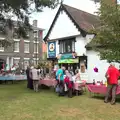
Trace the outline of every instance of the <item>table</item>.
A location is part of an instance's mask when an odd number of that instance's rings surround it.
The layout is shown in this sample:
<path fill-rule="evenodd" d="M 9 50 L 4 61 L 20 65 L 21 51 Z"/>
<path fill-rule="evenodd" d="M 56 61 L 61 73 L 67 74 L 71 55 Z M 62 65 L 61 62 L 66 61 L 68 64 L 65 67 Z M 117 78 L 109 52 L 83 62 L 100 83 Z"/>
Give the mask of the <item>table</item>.
<path fill-rule="evenodd" d="M 13 85 L 14 81 L 20 81 L 27 80 L 27 76 L 25 75 L 6 75 L 4 76 L 0 76 L 0 82 L 3 81 L 5 82 L 5 84 L 9 81 L 11 81 Z"/>
<path fill-rule="evenodd" d="M 87 88 L 90 93 L 94 93 L 101 94 L 105 95 L 107 90 L 107 87 L 104 85 L 87 85 Z M 120 84 L 117 88 L 116 95 L 120 94 Z"/>
<path fill-rule="evenodd" d="M 0 76 L 0 81 L 5 81 L 18 80 L 27 80 L 27 76 L 25 75 L 13 75 L 9 76 L 5 75 L 7 76 Z"/>
<path fill-rule="evenodd" d="M 83 87 L 85 88 L 86 87 L 86 81 L 85 80 L 83 80 L 80 83 L 74 82 L 74 90 L 76 91 L 76 95 L 78 96 L 78 94 L 80 90 L 83 90 Z M 85 89 L 85 90 L 87 90 Z"/>
<path fill-rule="evenodd" d="M 81 87 L 85 87 L 86 85 L 86 81 L 84 80 L 83 79 L 80 83 L 74 82 L 74 88 L 75 90 L 79 90 Z"/>
<path fill-rule="evenodd" d="M 45 85 L 49 87 L 57 85 L 56 84 L 56 80 L 54 79 L 42 79 L 44 80 L 40 80 L 39 82 L 40 86 L 41 84 Z M 74 84 L 74 88 L 75 90 L 79 90 L 79 87 L 85 87 L 85 83 L 86 85 L 85 81 L 83 81 L 80 83 L 75 82 Z"/>
<path fill-rule="evenodd" d="M 45 80 L 40 80 L 39 83 L 40 85 L 44 85 L 50 87 L 57 85 L 56 84 L 56 83 L 55 79 L 43 79 Z"/>

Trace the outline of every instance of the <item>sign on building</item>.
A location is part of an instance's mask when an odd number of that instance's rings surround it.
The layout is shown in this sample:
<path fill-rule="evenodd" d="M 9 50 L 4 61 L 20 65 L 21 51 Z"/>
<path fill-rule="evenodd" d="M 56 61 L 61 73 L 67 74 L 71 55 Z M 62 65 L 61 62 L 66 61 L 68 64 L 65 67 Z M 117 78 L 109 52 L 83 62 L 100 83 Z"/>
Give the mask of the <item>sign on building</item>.
<path fill-rule="evenodd" d="M 53 42 L 48 42 L 48 58 L 56 58 L 56 42 L 55 41 Z"/>

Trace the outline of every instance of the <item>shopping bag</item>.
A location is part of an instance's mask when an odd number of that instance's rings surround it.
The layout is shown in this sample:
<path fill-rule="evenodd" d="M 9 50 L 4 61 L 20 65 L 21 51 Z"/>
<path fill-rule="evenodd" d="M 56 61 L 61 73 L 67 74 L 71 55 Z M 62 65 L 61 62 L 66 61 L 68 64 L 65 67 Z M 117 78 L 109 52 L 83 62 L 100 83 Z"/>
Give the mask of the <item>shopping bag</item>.
<path fill-rule="evenodd" d="M 59 93 L 60 89 L 58 84 L 56 87 L 56 93 Z"/>
<path fill-rule="evenodd" d="M 66 84 L 64 84 L 64 90 L 65 92 L 69 90 L 68 89 Z"/>

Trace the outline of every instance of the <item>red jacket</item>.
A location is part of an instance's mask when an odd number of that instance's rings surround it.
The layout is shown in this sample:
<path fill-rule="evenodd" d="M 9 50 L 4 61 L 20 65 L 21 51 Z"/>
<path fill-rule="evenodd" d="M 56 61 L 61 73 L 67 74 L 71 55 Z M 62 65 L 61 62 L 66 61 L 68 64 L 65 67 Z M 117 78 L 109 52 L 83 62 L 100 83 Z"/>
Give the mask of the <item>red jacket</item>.
<path fill-rule="evenodd" d="M 118 84 L 118 80 L 120 73 L 119 75 L 119 70 L 113 66 L 111 67 L 109 67 L 107 71 L 108 79 L 108 83 L 111 84 Z"/>
<path fill-rule="evenodd" d="M 73 87 L 71 82 L 69 78 L 69 77 L 66 76 L 64 79 L 64 81 L 67 85 L 67 86 L 69 89 Z"/>

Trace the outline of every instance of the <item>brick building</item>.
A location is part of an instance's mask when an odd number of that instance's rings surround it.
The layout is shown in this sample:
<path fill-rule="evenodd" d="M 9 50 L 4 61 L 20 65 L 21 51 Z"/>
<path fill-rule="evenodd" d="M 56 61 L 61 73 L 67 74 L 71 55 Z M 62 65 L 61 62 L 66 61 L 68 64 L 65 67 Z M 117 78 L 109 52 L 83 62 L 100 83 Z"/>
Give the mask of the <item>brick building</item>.
<path fill-rule="evenodd" d="M 11 30 L 6 27 L 7 34 L 3 34 L 5 33 L 2 31 L 0 31 L 0 40 L 5 40 L 7 37 L 12 44 L 6 48 L 1 45 L 0 46 L 0 69 L 2 69 L 5 65 L 7 70 L 11 69 L 10 68 L 14 69 L 18 67 L 21 69 L 26 69 L 27 66 L 29 65 L 29 66 L 38 64 L 38 63 L 42 58 L 42 42 L 43 29 L 37 27 L 37 20 L 35 20 L 33 21 L 32 30 L 28 31 L 27 38 L 23 38 L 18 36 L 16 33 L 17 26 L 15 27 Z M 1 26 L 2 28 L 2 23 Z"/>

